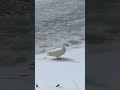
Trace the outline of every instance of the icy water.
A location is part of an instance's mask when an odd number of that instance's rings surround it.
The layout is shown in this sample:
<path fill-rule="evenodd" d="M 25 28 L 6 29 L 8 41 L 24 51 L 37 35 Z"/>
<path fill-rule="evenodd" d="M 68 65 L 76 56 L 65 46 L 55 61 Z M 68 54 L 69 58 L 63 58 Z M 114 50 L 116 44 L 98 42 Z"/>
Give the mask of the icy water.
<path fill-rule="evenodd" d="M 79 47 L 82 44 L 84 43 L 85 29 L 85 5 L 84 0 L 36 0 L 35 13 L 35 53 L 41 53 L 49 50 L 50 49 L 57 47 L 60 47 L 64 42 L 68 42 L 72 45 L 71 46 Z"/>

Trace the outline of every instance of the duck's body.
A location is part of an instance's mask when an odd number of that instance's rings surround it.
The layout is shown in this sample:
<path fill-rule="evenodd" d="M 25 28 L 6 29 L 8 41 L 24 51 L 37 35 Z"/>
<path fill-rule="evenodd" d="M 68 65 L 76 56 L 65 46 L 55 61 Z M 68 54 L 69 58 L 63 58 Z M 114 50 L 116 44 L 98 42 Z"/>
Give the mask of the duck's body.
<path fill-rule="evenodd" d="M 58 48 L 53 50 L 49 52 L 48 53 L 49 56 L 53 56 L 58 58 L 64 54 L 65 54 L 66 50 L 66 49 L 65 45 L 67 46 L 69 45 L 64 44 L 63 44 L 62 48 Z"/>

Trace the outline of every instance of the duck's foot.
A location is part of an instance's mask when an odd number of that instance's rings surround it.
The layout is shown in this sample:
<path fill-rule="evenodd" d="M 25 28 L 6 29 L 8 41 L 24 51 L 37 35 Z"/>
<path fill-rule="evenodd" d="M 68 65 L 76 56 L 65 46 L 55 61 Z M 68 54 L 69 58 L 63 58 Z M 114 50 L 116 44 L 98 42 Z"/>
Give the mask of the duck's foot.
<path fill-rule="evenodd" d="M 57 57 L 57 59 L 61 59 L 61 57 Z"/>

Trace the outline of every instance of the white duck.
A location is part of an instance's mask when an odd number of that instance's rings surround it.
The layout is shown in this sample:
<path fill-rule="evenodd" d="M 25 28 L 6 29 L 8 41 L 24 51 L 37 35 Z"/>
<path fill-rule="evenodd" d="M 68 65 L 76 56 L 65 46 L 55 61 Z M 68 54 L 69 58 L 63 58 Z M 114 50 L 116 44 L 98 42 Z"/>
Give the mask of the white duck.
<path fill-rule="evenodd" d="M 66 50 L 66 46 L 70 46 L 66 43 L 64 43 L 61 48 L 58 48 L 51 51 L 47 53 L 47 55 L 57 57 L 57 59 L 60 58 L 61 55 L 65 54 Z"/>

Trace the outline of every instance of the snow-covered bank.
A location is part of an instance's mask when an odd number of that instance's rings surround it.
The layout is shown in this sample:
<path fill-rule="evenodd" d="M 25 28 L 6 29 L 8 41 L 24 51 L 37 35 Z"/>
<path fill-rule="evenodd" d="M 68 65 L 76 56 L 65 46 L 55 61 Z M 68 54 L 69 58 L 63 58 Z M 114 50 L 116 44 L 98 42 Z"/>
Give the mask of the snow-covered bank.
<path fill-rule="evenodd" d="M 59 90 L 57 89 L 64 90 L 77 90 L 77 87 L 79 88 L 81 90 L 85 90 L 85 48 L 83 47 L 79 48 L 75 48 L 67 50 L 67 52 L 63 55 L 61 59 L 57 59 L 53 57 L 50 57 L 46 56 L 46 52 L 45 54 L 37 54 L 35 57 L 35 81 L 39 86 L 40 87 L 35 89 L 38 90 Z M 58 84 L 60 84 L 60 87 L 58 88 L 55 86 Z M 76 88 L 76 84 L 77 86 Z"/>

